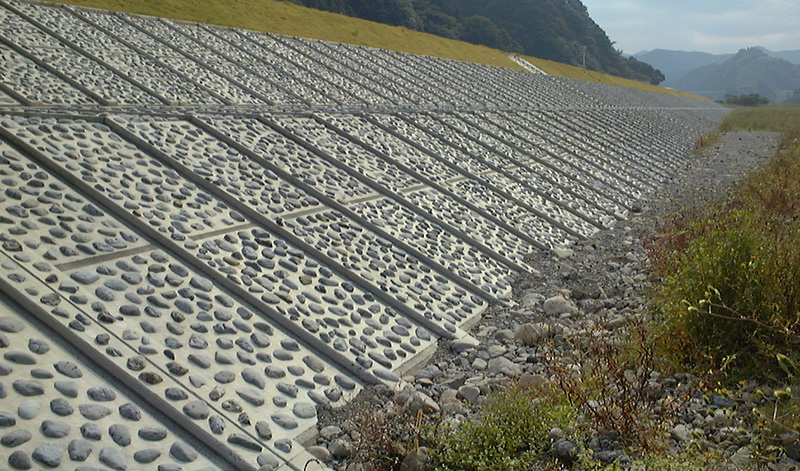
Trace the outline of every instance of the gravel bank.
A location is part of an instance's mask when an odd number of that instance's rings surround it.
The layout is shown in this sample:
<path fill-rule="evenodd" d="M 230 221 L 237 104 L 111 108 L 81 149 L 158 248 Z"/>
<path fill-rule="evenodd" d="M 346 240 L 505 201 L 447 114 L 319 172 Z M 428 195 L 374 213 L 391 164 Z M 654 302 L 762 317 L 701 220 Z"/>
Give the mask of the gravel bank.
<path fill-rule="evenodd" d="M 362 438 L 365 417 L 387 416 L 400 411 L 422 409 L 439 412 L 455 420 L 471 416 L 491 391 L 498 389 L 512 377 L 536 384 L 552 377 L 544 358 L 561 357 L 566 362 L 579 361 L 580 353 L 575 351 L 576 342 L 600 331 L 611 335 L 647 313 L 647 292 L 653 280 L 646 270 L 646 255 L 641 243 L 657 225 L 682 208 L 697 207 L 724 197 L 735 183 L 751 170 L 761 167 L 777 150 L 779 134 L 762 132 L 731 132 L 723 135 L 712 145 L 690 159 L 668 184 L 641 203 L 640 212 L 559 254 L 539 252 L 530 255 L 529 262 L 538 271 L 521 277 L 515 282 L 513 303 L 493 308 L 472 331 L 474 341 L 443 342 L 427 366 L 405 378 L 398 391 L 382 388 L 369 388 L 345 408 L 319 411 L 321 433 L 312 451 L 334 469 L 352 471 L 363 469 L 352 452 Z M 688 397 L 664 437 L 666 445 L 678 449 L 691 439 L 722 451 L 736 463 L 747 462 L 752 434 L 741 427 L 736 410 L 754 406 L 748 403 L 733 408 L 731 398 L 720 396 L 703 397 L 696 393 Z M 685 393 L 693 379 L 686 375 L 663 377 L 655 373 L 648 382 L 662 395 Z M 614 440 L 606 440 L 600 435 L 585 445 L 608 461 L 619 460 L 624 465 L 628 459 Z M 785 459 L 785 467 L 797 464 L 794 460 Z M 554 441 L 564 441 L 556 430 Z M 527 336 L 528 347 L 518 340 Z M 393 437 L 401 443 L 405 437 Z"/>

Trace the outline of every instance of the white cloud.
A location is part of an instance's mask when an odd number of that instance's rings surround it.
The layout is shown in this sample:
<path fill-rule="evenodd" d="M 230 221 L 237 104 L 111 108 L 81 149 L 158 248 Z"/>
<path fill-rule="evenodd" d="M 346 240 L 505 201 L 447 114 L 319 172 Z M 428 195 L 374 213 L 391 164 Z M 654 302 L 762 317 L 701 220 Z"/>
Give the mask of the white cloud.
<path fill-rule="evenodd" d="M 583 0 L 591 16 L 606 32 L 610 39 L 626 52 L 633 53 L 643 50 L 659 48 L 668 49 L 695 50 L 710 52 L 736 52 L 739 48 L 760 45 L 774 50 L 793 49 L 800 47 L 800 36 L 797 26 L 800 21 L 800 11 L 795 0 L 642 0 Z"/>

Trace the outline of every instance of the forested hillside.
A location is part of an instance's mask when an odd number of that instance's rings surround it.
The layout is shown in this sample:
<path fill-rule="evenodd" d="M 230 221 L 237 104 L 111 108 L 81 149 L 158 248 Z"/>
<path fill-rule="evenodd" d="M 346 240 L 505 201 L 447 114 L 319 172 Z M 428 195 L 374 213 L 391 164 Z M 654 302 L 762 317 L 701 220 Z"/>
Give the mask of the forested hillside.
<path fill-rule="evenodd" d="M 578 0 L 287 0 L 301 5 L 416 30 L 504 50 L 579 66 L 584 64 L 589 69 L 655 84 L 664 80 L 664 75 L 649 65 L 632 58 L 624 59 L 601 28 L 590 18 L 584 5 Z"/>

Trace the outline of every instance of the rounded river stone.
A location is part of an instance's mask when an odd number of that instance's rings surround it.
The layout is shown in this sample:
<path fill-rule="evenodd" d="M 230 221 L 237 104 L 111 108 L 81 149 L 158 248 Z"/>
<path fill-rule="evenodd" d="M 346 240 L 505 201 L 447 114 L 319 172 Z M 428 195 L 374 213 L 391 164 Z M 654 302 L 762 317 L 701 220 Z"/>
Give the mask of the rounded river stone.
<path fill-rule="evenodd" d="M 91 399 L 101 402 L 113 401 L 116 397 L 116 393 L 111 389 L 105 386 L 94 386 L 87 391 L 87 393 Z"/>
<path fill-rule="evenodd" d="M 197 400 L 186 404 L 183 408 L 183 412 L 188 416 L 193 419 L 205 419 L 208 417 L 209 413 L 208 405 L 203 401 Z"/>
<path fill-rule="evenodd" d="M 73 363 L 69 361 L 59 361 L 54 364 L 56 371 L 67 377 L 72 378 L 79 378 L 83 376 L 83 374 L 79 367 Z"/>
<path fill-rule="evenodd" d="M 50 408 L 52 412 L 60 416 L 66 416 L 70 415 L 74 412 L 74 408 L 63 398 L 55 398 L 50 403 Z"/>
<path fill-rule="evenodd" d="M 0 439 L 0 443 L 4 446 L 9 448 L 13 448 L 23 444 L 27 442 L 32 438 L 32 434 L 27 430 L 16 430 L 6 434 Z"/>
<path fill-rule="evenodd" d="M 26 452 L 21 450 L 17 450 L 10 454 L 8 458 L 8 464 L 13 468 L 21 470 L 28 470 L 32 468 L 32 463 L 30 458 Z"/>
<path fill-rule="evenodd" d="M 78 461 L 84 461 L 88 458 L 92 451 L 92 446 L 88 441 L 81 439 L 74 439 L 69 443 L 68 448 L 68 454 L 71 460 Z"/>
<path fill-rule="evenodd" d="M 30 400 L 32 401 L 26 401 L 20 404 L 17 411 L 18 415 L 23 419 L 28 420 L 35 418 L 41 410 L 40 404 L 36 401 Z"/>
<path fill-rule="evenodd" d="M 179 461 L 188 463 L 193 461 L 198 458 L 198 453 L 193 449 L 184 443 L 180 442 L 175 442 L 170 448 L 170 453 L 175 459 Z"/>
<path fill-rule="evenodd" d="M 160 428 L 146 427 L 139 430 L 138 433 L 139 437 L 147 441 L 159 441 L 164 439 L 167 435 L 167 430 Z"/>
<path fill-rule="evenodd" d="M 133 456 L 135 461 L 141 464 L 147 464 L 153 462 L 161 456 L 161 452 L 156 449 L 145 449 L 137 451 Z"/>
<path fill-rule="evenodd" d="M 47 466 L 54 468 L 60 465 L 63 453 L 63 448 L 62 444 L 55 442 L 47 442 L 39 445 L 34 451 L 32 455 L 33 459 Z"/>
<path fill-rule="evenodd" d="M 89 420 L 98 420 L 109 415 L 112 411 L 107 407 L 97 404 L 83 404 L 79 406 L 79 410 L 82 416 Z"/>
<path fill-rule="evenodd" d="M 122 447 L 128 446 L 131 442 L 131 437 L 129 429 L 123 425 L 119 424 L 115 424 L 109 427 L 109 434 L 113 441 L 118 445 Z"/>
<path fill-rule="evenodd" d="M 100 451 L 99 458 L 102 463 L 114 470 L 121 471 L 127 470 L 127 465 L 125 457 L 118 449 L 110 447 L 105 447 Z"/>

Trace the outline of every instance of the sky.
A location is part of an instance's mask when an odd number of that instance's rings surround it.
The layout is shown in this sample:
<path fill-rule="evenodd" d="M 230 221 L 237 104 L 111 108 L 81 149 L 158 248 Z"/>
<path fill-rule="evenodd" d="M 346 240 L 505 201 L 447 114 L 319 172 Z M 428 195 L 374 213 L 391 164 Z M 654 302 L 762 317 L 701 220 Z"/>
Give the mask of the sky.
<path fill-rule="evenodd" d="M 760 46 L 776 51 L 800 49 L 800 0 L 582 0 L 592 18 L 606 33 L 617 49 L 629 54 L 656 49 L 662 49 L 719 53 L 734 53 L 745 47 Z"/>

